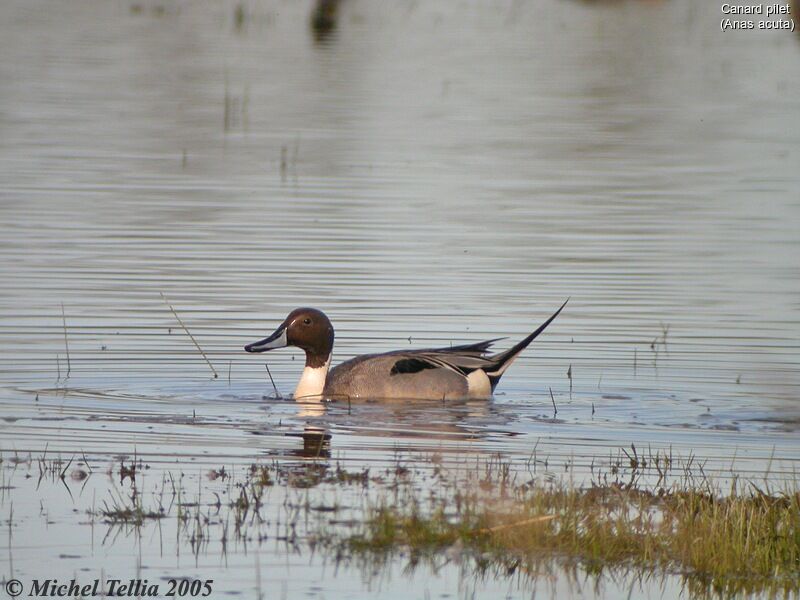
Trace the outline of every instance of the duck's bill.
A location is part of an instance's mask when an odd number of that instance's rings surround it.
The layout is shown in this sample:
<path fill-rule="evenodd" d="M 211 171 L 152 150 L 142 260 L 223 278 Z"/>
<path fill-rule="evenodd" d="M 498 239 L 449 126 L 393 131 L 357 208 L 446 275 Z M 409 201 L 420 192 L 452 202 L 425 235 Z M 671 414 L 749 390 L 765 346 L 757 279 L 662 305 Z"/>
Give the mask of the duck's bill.
<path fill-rule="evenodd" d="M 287 331 L 285 327 L 281 327 L 270 336 L 262 340 L 245 346 L 244 349 L 248 352 L 257 353 L 285 347 L 288 345 L 287 340 Z"/>

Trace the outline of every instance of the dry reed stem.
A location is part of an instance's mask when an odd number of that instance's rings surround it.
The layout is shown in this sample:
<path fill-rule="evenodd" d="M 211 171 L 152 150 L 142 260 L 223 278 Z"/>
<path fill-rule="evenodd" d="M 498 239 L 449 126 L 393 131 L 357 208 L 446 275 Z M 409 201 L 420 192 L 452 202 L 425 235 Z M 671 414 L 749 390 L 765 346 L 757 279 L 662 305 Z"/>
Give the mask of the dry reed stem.
<path fill-rule="evenodd" d="M 174 308 L 169 302 L 163 292 L 159 292 L 162 298 L 170 309 L 178 322 L 190 338 L 207 363 L 213 374 L 215 379 L 218 378 L 218 374 L 211 363 L 206 354 L 202 349 L 197 341 L 180 318 Z"/>
<path fill-rule="evenodd" d="M 282 397 L 276 386 L 267 363 L 265 363 L 265 367 L 268 374 L 270 380 L 273 386 L 276 396 L 278 399 L 282 399 Z"/>
<path fill-rule="evenodd" d="M 61 306 L 62 310 L 62 319 L 66 352 L 67 368 L 67 378 L 70 374 L 71 370 L 71 365 L 67 333 L 64 304 L 62 302 Z"/>
<path fill-rule="evenodd" d="M 519 526 L 549 521 L 557 517 L 555 515 L 545 515 L 514 522 L 478 530 L 478 533 L 492 533 L 506 529 Z"/>

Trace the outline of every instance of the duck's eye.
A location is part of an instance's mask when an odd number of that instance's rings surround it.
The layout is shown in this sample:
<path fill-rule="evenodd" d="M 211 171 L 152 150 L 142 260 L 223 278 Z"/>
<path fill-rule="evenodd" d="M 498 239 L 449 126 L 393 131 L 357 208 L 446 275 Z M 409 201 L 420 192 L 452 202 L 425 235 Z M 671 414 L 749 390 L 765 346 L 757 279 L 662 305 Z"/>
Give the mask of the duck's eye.
<path fill-rule="evenodd" d="M 310 325 L 311 323 L 311 319 L 309 318 L 305 318 L 303 321 L 304 325 Z"/>

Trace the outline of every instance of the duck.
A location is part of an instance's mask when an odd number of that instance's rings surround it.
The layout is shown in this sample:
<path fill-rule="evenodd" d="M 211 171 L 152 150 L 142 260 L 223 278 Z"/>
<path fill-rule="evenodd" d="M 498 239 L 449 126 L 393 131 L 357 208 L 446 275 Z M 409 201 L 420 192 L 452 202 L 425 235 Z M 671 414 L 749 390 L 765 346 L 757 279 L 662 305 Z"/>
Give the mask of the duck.
<path fill-rule="evenodd" d="M 294 400 L 316 400 L 489 400 L 503 375 L 525 348 L 544 331 L 566 306 L 568 298 L 559 309 L 535 330 L 509 349 L 495 354 L 489 354 L 489 348 L 503 337 L 475 343 L 439 348 L 399 350 L 382 353 L 359 355 L 330 369 L 335 336 L 333 325 L 324 312 L 315 308 L 303 307 L 293 309 L 272 334 L 265 338 L 245 346 L 244 351 L 251 353 L 260 353 L 291 346 L 304 350 L 306 359 L 304 370 L 294 393 Z"/>

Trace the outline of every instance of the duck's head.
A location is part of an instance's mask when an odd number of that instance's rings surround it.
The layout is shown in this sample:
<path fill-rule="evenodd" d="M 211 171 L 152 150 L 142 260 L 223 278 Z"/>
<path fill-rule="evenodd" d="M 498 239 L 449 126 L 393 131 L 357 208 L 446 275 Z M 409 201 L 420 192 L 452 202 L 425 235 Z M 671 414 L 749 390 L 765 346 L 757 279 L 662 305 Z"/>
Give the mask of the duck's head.
<path fill-rule="evenodd" d="M 267 351 L 288 346 L 293 346 L 303 349 L 306 354 L 306 365 L 314 368 L 324 366 L 328 362 L 333 348 L 334 338 L 334 329 L 328 317 L 321 311 L 311 308 L 297 308 L 291 312 L 276 330 L 268 337 L 243 347 L 248 352 L 255 353 Z"/>

